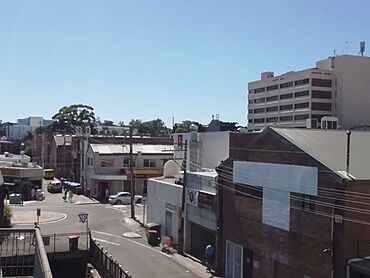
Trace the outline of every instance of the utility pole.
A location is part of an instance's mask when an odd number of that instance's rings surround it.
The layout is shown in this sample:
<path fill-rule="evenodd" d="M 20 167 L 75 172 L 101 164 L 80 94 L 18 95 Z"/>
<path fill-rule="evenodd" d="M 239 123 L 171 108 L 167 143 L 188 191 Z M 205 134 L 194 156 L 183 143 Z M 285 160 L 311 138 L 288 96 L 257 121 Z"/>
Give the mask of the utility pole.
<path fill-rule="evenodd" d="M 182 167 L 184 172 L 183 180 L 182 195 L 181 214 L 181 224 L 179 234 L 179 248 L 178 253 L 182 255 L 184 254 L 185 238 L 185 197 L 186 193 L 187 177 L 187 140 L 185 140 L 184 157 L 183 163 Z"/>
<path fill-rule="evenodd" d="M 133 169 L 133 141 L 132 134 L 133 132 L 131 124 L 129 130 L 130 136 L 130 140 L 129 138 L 130 144 L 130 176 L 131 194 L 131 217 L 132 219 L 136 219 L 135 214 L 135 186 L 133 180 L 133 174 L 134 176 Z"/>

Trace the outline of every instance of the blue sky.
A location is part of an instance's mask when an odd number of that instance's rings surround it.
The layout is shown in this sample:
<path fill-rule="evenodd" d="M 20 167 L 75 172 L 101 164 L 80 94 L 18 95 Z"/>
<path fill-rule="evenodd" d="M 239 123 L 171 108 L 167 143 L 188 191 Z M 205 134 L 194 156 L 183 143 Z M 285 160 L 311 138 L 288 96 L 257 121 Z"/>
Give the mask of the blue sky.
<path fill-rule="evenodd" d="M 246 125 L 246 83 L 259 78 L 261 72 L 272 70 L 275 74 L 312 67 L 316 61 L 332 55 L 335 48 L 337 54 L 357 54 L 360 40 L 370 41 L 370 2 L 366 0 L 347 1 L 291 0 L 269 1 L 251 0 L 237 1 L 179 0 L 157 1 L 94 0 L 32 1 L 9 0 L 0 2 L 0 120 L 10 121 L 29 116 L 43 116 L 49 119 L 62 106 L 77 103 L 89 104 L 95 108 L 96 115 L 103 119 L 128 122 L 132 117 L 148 120 L 160 117 L 170 126 L 174 116 L 176 122 L 188 119 L 208 123 L 212 114 L 220 114 L 221 120 L 238 122 Z"/>

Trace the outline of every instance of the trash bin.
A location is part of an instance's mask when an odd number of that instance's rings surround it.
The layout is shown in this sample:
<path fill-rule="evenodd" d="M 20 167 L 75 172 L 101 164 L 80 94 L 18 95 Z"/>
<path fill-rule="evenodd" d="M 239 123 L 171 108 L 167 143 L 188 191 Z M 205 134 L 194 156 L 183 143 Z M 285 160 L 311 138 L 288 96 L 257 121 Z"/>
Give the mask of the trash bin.
<path fill-rule="evenodd" d="M 153 246 L 155 246 L 160 245 L 161 241 L 161 225 L 157 223 L 148 223 L 146 227 L 147 229 L 147 239 L 149 244 Z"/>
<path fill-rule="evenodd" d="M 22 204 L 22 198 L 21 194 L 17 194 L 13 193 L 14 194 L 10 194 L 9 197 L 9 203 L 12 204 Z"/>
<path fill-rule="evenodd" d="M 72 236 L 68 236 L 69 240 L 69 249 L 70 251 L 77 250 L 78 250 L 78 242 L 79 236 L 77 235 L 70 235 Z"/>

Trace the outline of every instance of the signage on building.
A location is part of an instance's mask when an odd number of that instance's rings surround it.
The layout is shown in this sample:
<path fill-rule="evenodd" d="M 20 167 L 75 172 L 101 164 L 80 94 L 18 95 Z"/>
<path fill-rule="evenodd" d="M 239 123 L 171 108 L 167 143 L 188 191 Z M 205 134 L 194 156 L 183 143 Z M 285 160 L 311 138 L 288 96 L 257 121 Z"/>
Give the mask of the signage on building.
<path fill-rule="evenodd" d="M 198 194 L 198 207 L 208 209 L 214 209 L 215 195 L 207 193 L 208 192 L 199 191 Z"/>
<path fill-rule="evenodd" d="M 186 199 L 188 204 L 195 205 L 193 206 L 198 206 L 198 191 L 194 189 L 187 189 Z"/>
<path fill-rule="evenodd" d="M 183 135 L 179 134 L 181 135 L 178 135 L 177 140 L 177 148 L 178 150 L 182 150 L 183 148 Z"/>

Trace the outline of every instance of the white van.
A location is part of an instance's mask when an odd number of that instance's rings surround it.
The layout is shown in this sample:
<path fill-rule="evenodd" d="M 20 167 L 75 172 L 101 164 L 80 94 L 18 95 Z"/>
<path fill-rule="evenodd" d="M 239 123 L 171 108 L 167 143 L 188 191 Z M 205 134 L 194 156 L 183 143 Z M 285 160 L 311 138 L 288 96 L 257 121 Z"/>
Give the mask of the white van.
<path fill-rule="evenodd" d="M 48 192 L 53 193 L 61 193 L 62 191 L 62 185 L 60 181 L 52 181 L 47 187 Z"/>

